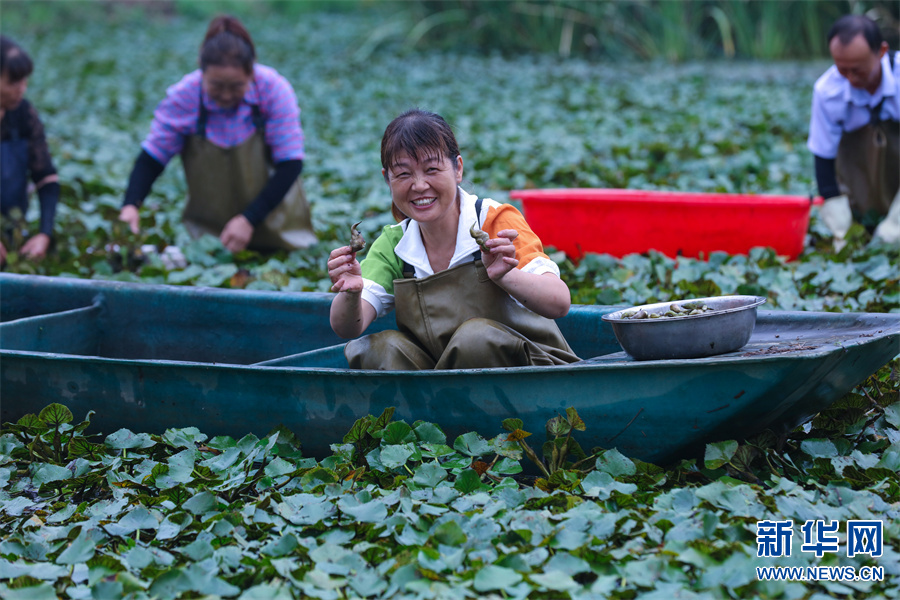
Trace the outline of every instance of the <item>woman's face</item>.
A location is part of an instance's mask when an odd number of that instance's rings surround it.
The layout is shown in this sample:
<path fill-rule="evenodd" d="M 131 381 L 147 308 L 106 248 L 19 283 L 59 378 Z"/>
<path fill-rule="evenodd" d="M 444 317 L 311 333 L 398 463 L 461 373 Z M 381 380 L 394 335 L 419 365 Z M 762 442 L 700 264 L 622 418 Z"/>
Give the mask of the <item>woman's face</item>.
<path fill-rule="evenodd" d="M 8 72 L 4 71 L 0 76 L 0 106 L 4 111 L 15 109 L 23 99 L 27 90 L 27 86 L 28 78 L 26 77 L 14 83 L 10 82 Z"/>
<path fill-rule="evenodd" d="M 210 65 L 203 71 L 202 78 L 203 91 L 219 106 L 227 109 L 236 107 L 240 104 L 252 80 L 252 75 L 245 72 L 242 68 L 235 66 Z"/>
<path fill-rule="evenodd" d="M 402 152 L 395 157 L 394 164 L 383 172 L 389 184 L 393 201 L 402 212 L 418 222 L 435 222 L 457 214 L 457 189 L 462 179 L 463 171 L 462 157 L 458 155 L 454 161 L 444 156 L 422 156 L 421 160 Z"/>

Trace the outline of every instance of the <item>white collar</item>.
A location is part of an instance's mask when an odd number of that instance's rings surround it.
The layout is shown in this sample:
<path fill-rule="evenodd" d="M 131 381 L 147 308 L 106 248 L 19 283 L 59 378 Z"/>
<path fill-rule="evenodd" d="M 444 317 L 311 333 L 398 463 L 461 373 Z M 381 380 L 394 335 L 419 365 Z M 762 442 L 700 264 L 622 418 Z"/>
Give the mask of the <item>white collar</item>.
<path fill-rule="evenodd" d="M 883 97 L 891 97 L 895 95 L 897 88 L 897 83 L 890 62 L 890 54 L 894 50 L 889 50 L 881 59 L 881 65 L 882 73 L 881 82 L 875 92 L 870 94 L 867 90 L 856 88 L 850 85 L 849 81 L 845 79 L 845 101 L 850 102 L 859 106 L 875 106 L 880 102 Z"/>
<path fill-rule="evenodd" d="M 472 254 L 479 248 L 469 232 L 471 225 L 476 221 L 475 204 L 477 197 L 458 188 L 460 207 L 460 212 L 455 250 L 449 268 L 470 261 Z M 414 220 L 408 219 L 407 226 L 401 239 L 395 247 L 395 254 L 407 263 L 415 268 L 417 277 L 422 277 L 434 274 L 423 243 L 419 224 Z"/>

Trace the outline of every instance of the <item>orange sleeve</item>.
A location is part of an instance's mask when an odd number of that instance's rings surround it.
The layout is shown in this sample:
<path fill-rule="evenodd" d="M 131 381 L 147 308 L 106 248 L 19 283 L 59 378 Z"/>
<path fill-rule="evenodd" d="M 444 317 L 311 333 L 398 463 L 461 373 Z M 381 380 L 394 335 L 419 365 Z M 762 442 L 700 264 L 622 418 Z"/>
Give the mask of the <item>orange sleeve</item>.
<path fill-rule="evenodd" d="M 538 237 L 532 230 L 523 216 L 516 207 L 508 204 L 503 204 L 490 207 L 481 228 L 492 238 L 496 238 L 499 231 L 506 229 L 514 229 L 519 233 L 514 242 L 516 250 L 516 257 L 519 261 L 518 268 L 522 268 L 532 260 L 539 257 L 550 258 L 544 253 L 542 243 Z"/>

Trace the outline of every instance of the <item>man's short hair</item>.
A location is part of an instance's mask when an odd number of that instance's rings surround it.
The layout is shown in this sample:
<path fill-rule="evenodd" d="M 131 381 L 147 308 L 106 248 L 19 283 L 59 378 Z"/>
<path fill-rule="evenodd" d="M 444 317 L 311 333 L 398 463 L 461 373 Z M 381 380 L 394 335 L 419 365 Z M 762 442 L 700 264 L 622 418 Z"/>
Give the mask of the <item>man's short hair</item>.
<path fill-rule="evenodd" d="M 877 52 L 880 48 L 883 42 L 883 36 L 881 31 L 877 24 L 871 19 L 863 15 L 845 15 L 836 20 L 830 29 L 827 36 L 827 40 L 830 45 L 833 38 L 837 37 L 842 45 L 848 45 L 857 35 L 862 34 L 873 52 Z"/>

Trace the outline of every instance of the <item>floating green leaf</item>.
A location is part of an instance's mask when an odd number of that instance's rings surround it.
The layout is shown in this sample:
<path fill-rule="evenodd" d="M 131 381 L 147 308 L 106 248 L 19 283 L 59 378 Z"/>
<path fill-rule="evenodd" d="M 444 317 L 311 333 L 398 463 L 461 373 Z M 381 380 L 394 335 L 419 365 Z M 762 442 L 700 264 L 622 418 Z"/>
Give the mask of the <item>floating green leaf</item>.
<path fill-rule="evenodd" d="M 728 441 L 720 442 L 707 445 L 704 459 L 705 465 L 707 469 L 718 469 L 730 461 L 738 449 L 738 442 L 729 439 Z"/>

